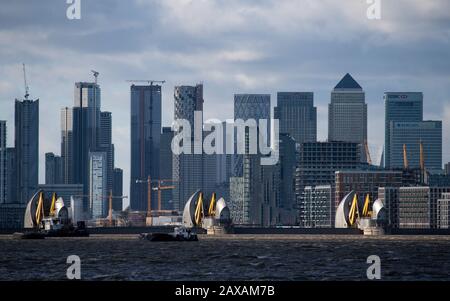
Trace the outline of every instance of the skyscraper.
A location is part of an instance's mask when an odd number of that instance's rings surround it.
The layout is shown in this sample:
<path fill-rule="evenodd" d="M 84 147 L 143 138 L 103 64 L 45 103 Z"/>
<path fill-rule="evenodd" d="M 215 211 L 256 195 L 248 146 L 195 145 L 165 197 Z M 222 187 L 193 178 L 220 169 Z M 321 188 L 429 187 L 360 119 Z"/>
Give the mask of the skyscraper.
<path fill-rule="evenodd" d="M 73 177 L 73 128 L 72 112 L 72 108 L 64 107 L 66 108 L 61 109 L 61 154 L 62 168 L 63 184 L 69 184 L 74 182 Z"/>
<path fill-rule="evenodd" d="M 62 161 L 60 156 L 57 156 L 53 153 L 46 153 L 45 156 L 45 184 L 49 185 L 50 184 L 63 184 L 62 169 Z"/>
<path fill-rule="evenodd" d="M 100 112 L 100 128 L 99 141 L 99 145 L 98 150 L 106 152 L 107 156 L 107 191 L 110 191 L 113 187 L 113 181 L 114 159 L 114 147 L 112 143 L 112 114 L 109 112 Z"/>
<path fill-rule="evenodd" d="M 385 135 L 384 158 L 384 168 L 392 168 L 391 155 L 391 139 L 390 135 L 392 122 L 421 122 L 423 119 L 423 93 L 419 92 L 388 92 L 384 94 L 385 110 Z M 403 155 L 402 151 L 400 155 Z"/>
<path fill-rule="evenodd" d="M 267 120 L 267 130 L 265 135 L 267 139 L 268 146 L 270 142 L 270 122 L 271 118 L 270 109 L 270 94 L 235 94 L 234 99 L 234 119 L 236 120 L 240 119 L 246 121 L 253 118 L 259 125 L 259 120 L 263 119 Z M 238 177 L 242 177 L 243 165 L 243 156 L 240 154 L 236 154 L 233 158 L 233 176 Z M 235 140 L 238 144 L 237 135 L 235 135 Z"/>
<path fill-rule="evenodd" d="M 331 94 L 331 102 L 329 106 L 328 139 L 330 141 L 355 142 L 356 143 L 364 144 L 367 139 L 367 105 L 365 102 L 365 93 L 360 85 L 355 81 L 351 75 L 347 73 L 335 87 Z"/>
<path fill-rule="evenodd" d="M 170 127 L 163 127 L 162 130 L 160 145 L 160 179 L 165 180 L 172 180 L 172 155 L 171 144 L 173 137 L 174 133 Z M 169 210 L 173 209 L 173 203 L 171 203 L 172 197 L 172 191 L 167 190 L 161 192 L 161 201 L 163 210 Z M 172 183 L 164 183 L 171 185 Z M 173 183 L 175 185 L 178 183 Z"/>
<path fill-rule="evenodd" d="M 426 169 L 430 171 L 442 171 L 442 121 L 402 122 L 395 121 L 390 123 L 390 152 L 389 156 L 390 160 L 389 168 L 404 168 L 403 147 L 405 144 L 408 162 L 408 167 L 413 169 L 420 168 L 420 144 L 422 143 L 423 147 L 424 163 Z"/>
<path fill-rule="evenodd" d="M 35 192 L 38 184 L 39 140 L 39 99 L 32 101 L 34 100 L 25 99 L 22 101 L 16 99 L 15 106 L 15 143 L 16 169 L 17 202 L 24 204 L 28 202 Z"/>
<path fill-rule="evenodd" d="M 191 154 L 187 154 L 173 155 L 173 180 L 176 181 L 176 188 L 173 191 L 174 210 L 183 210 L 185 204 L 190 196 L 198 190 L 203 188 L 203 154 L 194 154 L 194 144 L 197 138 L 201 143 L 204 137 L 194 137 L 194 116 L 196 111 L 200 113 L 201 123 L 203 126 L 203 85 L 199 84 L 195 86 L 176 86 L 174 90 L 174 120 L 182 119 L 187 120 L 191 126 L 191 146 L 192 144 Z M 175 131 L 176 136 L 180 131 Z M 203 135 L 202 130 L 199 136 Z"/>
<path fill-rule="evenodd" d="M 6 170 L 7 164 L 7 150 L 6 145 L 7 147 L 7 141 L 6 136 L 7 134 L 6 121 L 0 120 L 0 204 L 8 202 L 7 201 L 7 168 Z"/>
<path fill-rule="evenodd" d="M 108 195 L 107 188 L 107 154 L 104 152 L 89 152 L 89 194 L 90 214 L 92 218 L 105 218 L 108 213 L 108 199 L 105 197 Z"/>
<path fill-rule="evenodd" d="M 73 141 L 72 145 L 73 149 L 73 160 L 72 164 L 73 168 L 73 184 L 84 184 L 84 195 L 89 195 L 89 161 L 90 163 L 89 153 L 94 152 L 98 150 L 98 139 L 100 124 L 100 115 L 101 93 L 99 85 L 95 83 L 80 82 L 75 84 L 73 115 Z M 83 198 L 83 209 L 88 212 L 89 202 L 88 198 Z"/>
<path fill-rule="evenodd" d="M 113 196 L 119 197 L 123 195 L 123 170 L 119 168 L 115 168 L 113 172 Z M 123 209 L 123 200 L 120 198 L 114 198 L 112 202 L 112 209 L 115 211 L 122 211 Z"/>
<path fill-rule="evenodd" d="M 7 198 L 6 202 L 9 203 L 20 203 L 17 199 L 17 184 L 16 161 L 16 149 L 14 148 L 7 148 L 6 151 L 6 192 Z"/>
<path fill-rule="evenodd" d="M 160 149 L 161 121 L 161 86 L 152 84 L 143 86 L 131 85 L 131 155 L 130 206 L 132 210 L 147 211 L 147 184 L 135 182 L 137 181 L 145 181 L 149 176 L 153 180 L 159 179 Z M 156 208 L 157 195 L 155 191 L 152 191 L 152 208 Z"/>
<path fill-rule="evenodd" d="M 315 142 L 317 139 L 317 109 L 314 105 L 314 94 L 311 92 L 279 92 L 277 95 L 277 107 L 275 107 L 275 111 L 274 118 L 279 120 L 280 133 L 285 134 L 289 134 L 294 139 L 296 143 L 311 142 Z"/>

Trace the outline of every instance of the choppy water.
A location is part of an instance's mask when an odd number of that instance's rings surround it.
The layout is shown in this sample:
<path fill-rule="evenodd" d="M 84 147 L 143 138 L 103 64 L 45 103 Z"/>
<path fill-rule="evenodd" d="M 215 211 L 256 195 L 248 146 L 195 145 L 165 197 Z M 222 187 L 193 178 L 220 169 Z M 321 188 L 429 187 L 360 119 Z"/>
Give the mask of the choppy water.
<path fill-rule="evenodd" d="M 67 259 L 68 255 L 78 255 L 81 259 L 81 275 L 83 280 L 366 280 L 367 256 L 378 255 L 381 259 L 382 280 L 450 280 L 450 237 L 443 236 L 423 237 L 392 237 L 370 238 L 358 236 L 250 236 L 200 237 L 200 242 L 158 242 L 140 241 L 133 235 L 125 236 L 93 236 L 89 238 L 51 239 L 34 241 L 26 240 L 13 240 L 6 236 L 0 237 L 0 280 L 66 280 Z"/>

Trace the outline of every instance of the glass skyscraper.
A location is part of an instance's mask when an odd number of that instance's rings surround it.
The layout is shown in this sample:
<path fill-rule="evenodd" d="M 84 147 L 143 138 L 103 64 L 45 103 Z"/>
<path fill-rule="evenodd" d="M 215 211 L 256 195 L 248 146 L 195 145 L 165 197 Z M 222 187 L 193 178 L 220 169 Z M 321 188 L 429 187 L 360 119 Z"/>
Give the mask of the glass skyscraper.
<path fill-rule="evenodd" d="M 394 121 L 396 122 L 391 122 L 389 135 L 390 137 L 390 168 L 403 168 L 404 164 L 403 159 L 403 145 L 406 145 L 408 164 L 410 169 L 420 168 L 420 143 L 422 143 L 424 151 L 424 158 L 425 168 L 430 171 L 442 171 L 442 122 L 440 121 L 403 122 Z"/>
<path fill-rule="evenodd" d="M 6 138 L 7 134 L 6 121 L 0 120 L 0 204 L 8 202 L 7 201 L 7 168 L 6 170 L 7 164 L 7 150 L 6 146 L 7 140 Z"/>
<path fill-rule="evenodd" d="M 108 213 L 108 202 L 107 195 L 108 197 L 107 186 L 107 154 L 104 152 L 89 152 L 89 202 L 90 214 L 92 218 L 105 218 Z"/>
<path fill-rule="evenodd" d="M 384 168 L 391 168 L 395 166 L 403 166 L 403 157 L 401 158 L 401 162 L 392 162 L 391 153 L 391 143 L 390 130 L 392 122 L 421 122 L 423 119 L 423 93 L 419 92 L 388 92 L 384 94 L 385 110 L 385 135 L 384 158 Z M 403 150 L 401 150 L 397 157 L 403 155 Z"/>
<path fill-rule="evenodd" d="M 335 87 L 331 94 L 331 102 L 329 106 L 328 140 L 330 141 L 353 142 L 363 144 L 367 139 L 367 105 L 365 102 L 365 93 L 360 85 L 355 81 L 351 75 L 347 73 Z"/>
<path fill-rule="evenodd" d="M 16 99 L 15 106 L 15 160 L 16 166 L 15 170 L 16 176 L 16 183 L 17 187 L 16 200 L 12 200 L 12 202 L 26 204 L 34 194 L 38 185 L 39 141 L 39 100 L 34 100 L 25 99 L 22 101 Z"/>
<path fill-rule="evenodd" d="M 268 146 L 270 142 L 270 130 L 271 132 L 270 123 L 271 117 L 270 98 L 270 94 L 235 94 L 234 99 L 234 120 L 240 119 L 246 121 L 250 119 L 254 119 L 258 126 L 260 118 L 267 120 L 267 130 L 266 135 Z M 233 177 L 239 177 L 243 176 L 243 156 L 238 154 L 233 157 Z M 235 139 L 237 145 L 238 139 L 235 131 Z"/>
<path fill-rule="evenodd" d="M 149 176 L 154 181 L 159 179 L 160 149 L 161 123 L 161 103 L 162 101 L 160 85 L 132 85 L 130 89 L 131 97 L 131 166 L 130 193 L 130 206 L 132 210 L 144 211 L 148 211 L 147 198 L 147 183 L 136 183 L 136 181 L 146 181 Z M 152 190 L 152 209 L 156 208 L 157 198 L 157 192 Z"/>
<path fill-rule="evenodd" d="M 289 134 L 294 139 L 296 143 L 311 142 L 315 142 L 317 139 L 317 110 L 314 106 L 314 94 L 311 92 L 279 92 L 277 95 L 277 107 L 275 107 L 275 111 L 274 118 L 279 120 L 280 133 Z"/>
<path fill-rule="evenodd" d="M 199 143 L 203 141 L 203 131 L 201 131 L 200 137 L 194 137 L 194 115 L 196 110 L 201 113 L 201 125 L 203 125 L 203 85 L 199 84 L 195 86 L 176 86 L 174 90 L 174 119 L 184 119 L 190 122 L 191 128 L 191 143 L 192 145 L 191 154 L 183 154 L 177 155 L 173 154 L 172 169 L 173 167 L 173 179 L 176 187 L 173 191 L 174 210 L 183 210 L 185 204 L 190 196 L 198 190 L 202 190 L 204 187 L 203 162 L 203 154 L 194 154 L 194 148 L 195 138 L 200 139 Z M 174 135 L 179 133 L 175 130 Z"/>

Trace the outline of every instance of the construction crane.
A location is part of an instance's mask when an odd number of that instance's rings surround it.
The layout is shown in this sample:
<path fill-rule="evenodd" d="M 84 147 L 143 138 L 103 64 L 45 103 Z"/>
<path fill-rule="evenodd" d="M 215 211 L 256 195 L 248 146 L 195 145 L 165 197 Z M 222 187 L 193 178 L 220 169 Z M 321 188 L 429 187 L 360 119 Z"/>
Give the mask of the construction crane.
<path fill-rule="evenodd" d="M 94 196 L 97 198 L 97 197 L 103 199 L 108 199 L 109 203 L 108 218 L 108 220 L 111 227 L 112 225 L 112 203 L 113 199 L 126 199 L 129 197 L 127 196 L 113 196 L 112 191 L 111 189 L 109 195 Z M 91 197 L 91 195 L 76 195 L 73 197 L 87 197 Z"/>
<path fill-rule="evenodd" d="M 407 155 L 407 151 L 406 144 L 404 144 L 403 147 L 403 155 L 404 167 L 405 171 L 407 169 L 409 169 L 409 165 Z"/>
<path fill-rule="evenodd" d="M 25 100 L 28 100 L 29 94 L 29 88 L 27 83 L 26 72 L 26 68 L 24 62 L 23 65 L 23 74 L 24 80 L 25 94 L 24 96 Z"/>
<path fill-rule="evenodd" d="M 133 83 L 147 83 L 151 86 L 153 86 L 154 83 L 160 83 L 161 85 L 165 83 L 167 81 L 163 80 L 126 80 L 126 82 Z"/>
<path fill-rule="evenodd" d="M 95 79 L 95 84 L 97 84 L 98 80 L 99 72 L 95 71 L 96 70 L 91 70 L 91 72 L 92 72 Z"/>
<path fill-rule="evenodd" d="M 372 165 L 372 161 L 368 145 L 368 143 L 367 138 L 364 142 L 366 156 L 367 162 L 370 165 Z"/>
<path fill-rule="evenodd" d="M 151 189 L 158 192 L 158 211 L 161 212 L 161 191 L 166 190 L 171 190 L 177 188 L 173 185 L 169 186 L 161 186 L 161 183 L 168 182 L 177 182 L 174 180 L 157 180 L 158 186 Z"/>

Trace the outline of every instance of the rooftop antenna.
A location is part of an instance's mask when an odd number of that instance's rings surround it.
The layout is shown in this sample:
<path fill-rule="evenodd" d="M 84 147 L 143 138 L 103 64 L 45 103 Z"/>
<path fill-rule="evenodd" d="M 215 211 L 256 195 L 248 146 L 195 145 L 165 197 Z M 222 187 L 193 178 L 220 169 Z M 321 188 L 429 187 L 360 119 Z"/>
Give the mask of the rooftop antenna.
<path fill-rule="evenodd" d="M 24 96 L 25 100 L 28 100 L 29 94 L 29 88 L 27 83 L 26 74 L 26 68 L 24 62 L 23 64 L 23 70 L 24 82 L 25 90 L 25 94 Z"/>
<path fill-rule="evenodd" d="M 98 76 L 99 76 L 99 72 L 95 71 L 96 70 L 91 70 L 91 72 L 92 72 L 95 79 L 95 84 L 97 84 Z"/>

